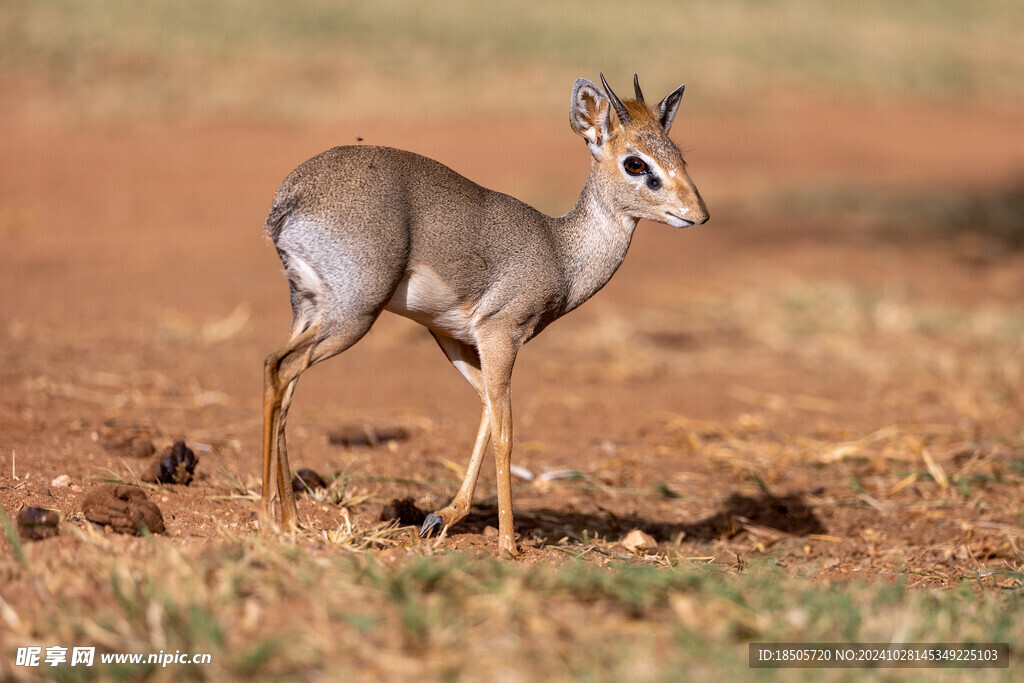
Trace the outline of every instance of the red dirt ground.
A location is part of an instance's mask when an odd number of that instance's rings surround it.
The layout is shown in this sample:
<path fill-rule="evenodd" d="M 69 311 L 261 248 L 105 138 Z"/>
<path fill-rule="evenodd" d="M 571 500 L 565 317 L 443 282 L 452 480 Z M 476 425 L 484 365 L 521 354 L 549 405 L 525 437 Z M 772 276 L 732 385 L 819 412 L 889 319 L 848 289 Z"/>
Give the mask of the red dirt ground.
<path fill-rule="evenodd" d="M 985 336 L 976 319 L 951 333 L 898 322 L 937 310 L 951 323 L 990 309 L 998 320 L 1024 317 L 1024 258 L 1005 254 L 981 264 L 959 257 L 955 244 L 881 241 L 856 231 L 847 215 L 826 226 L 767 207 L 772 193 L 853 187 L 936 193 L 987 188 L 1024 170 L 1024 114 L 783 99 L 758 110 L 679 118 L 675 132 L 713 216 L 708 226 L 684 231 L 642 224 L 623 268 L 595 299 L 533 341 L 520 355 L 514 382 L 515 462 L 537 473 L 572 468 L 586 478 L 516 485 L 517 531 L 530 559 L 560 556 L 544 546 L 587 533 L 614 540 L 637 526 L 689 556 L 711 556 L 728 563 L 777 548 L 778 561 L 831 579 L 866 570 L 885 577 L 921 565 L 923 580 L 943 584 L 988 565 L 1019 561 L 1023 398 L 1020 337 Z M 568 210 L 586 175 L 587 153 L 562 120 L 404 125 L 364 121 L 308 130 L 225 124 L 170 128 L 47 130 L 19 120 L 0 125 L 0 288 L 0 499 L 10 517 L 26 504 L 77 514 L 85 491 L 105 477 L 136 481 L 146 465 L 111 444 L 141 426 L 163 447 L 179 437 L 203 449 L 196 482 L 155 493 L 171 536 L 195 540 L 253 529 L 256 502 L 232 495 L 232 479 L 251 492 L 259 491 L 262 359 L 288 334 L 287 288 L 276 256 L 260 232 L 276 185 L 296 164 L 336 143 L 388 144 L 429 154 L 484 185 L 528 199 L 551 213 Z M 478 401 L 420 327 L 387 315 L 357 347 L 302 377 L 288 427 L 292 466 L 350 475 L 354 517 L 374 520 L 384 502 L 408 495 L 429 510 L 455 492 L 475 435 Z M 494 549 L 493 470 L 485 468 L 476 512 L 451 535 L 451 546 Z M 406 427 L 411 438 L 388 448 L 329 446 L 326 433 L 349 423 Z M 815 301 L 821 297 L 872 298 L 873 328 Z M 299 512 L 310 525 L 337 526 L 339 507 L 304 498 Z M 833 315 L 802 335 L 790 315 L 800 292 L 811 292 L 810 316 Z M 940 487 L 928 459 L 954 483 Z M 61 474 L 70 475 L 70 489 L 50 485 Z M 658 495 L 659 481 L 682 497 Z"/>

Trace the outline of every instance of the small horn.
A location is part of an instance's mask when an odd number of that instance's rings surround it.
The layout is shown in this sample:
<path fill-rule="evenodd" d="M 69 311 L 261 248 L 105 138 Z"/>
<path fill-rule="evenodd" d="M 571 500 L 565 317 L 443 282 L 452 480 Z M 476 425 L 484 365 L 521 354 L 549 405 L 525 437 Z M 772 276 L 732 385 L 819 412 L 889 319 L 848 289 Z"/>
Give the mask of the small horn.
<path fill-rule="evenodd" d="M 634 78 L 634 88 L 637 101 L 643 103 L 644 99 L 643 94 L 639 85 L 638 77 L 635 73 Z"/>
<path fill-rule="evenodd" d="M 630 116 L 623 104 L 611 89 L 601 72 L 600 78 L 601 77 L 602 84 L 619 117 L 620 121 L 624 124 L 630 122 Z"/>

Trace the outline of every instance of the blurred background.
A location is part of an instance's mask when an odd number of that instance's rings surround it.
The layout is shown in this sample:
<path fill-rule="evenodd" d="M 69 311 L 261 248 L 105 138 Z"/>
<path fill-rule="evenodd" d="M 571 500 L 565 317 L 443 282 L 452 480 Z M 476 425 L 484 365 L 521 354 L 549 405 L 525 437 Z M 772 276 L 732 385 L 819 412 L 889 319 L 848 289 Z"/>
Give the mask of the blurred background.
<path fill-rule="evenodd" d="M 572 207 L 590 160 L 567 124 L 567 102 L 573 80 L 603 74 L 626 97 L 635 72 L 652 102 L 684 81 L 688 87 L 673 133 L 712 212 L 712 223 L 684 235 L 647 225 L 637 232 L 634 274 L 613 282 L 622 319 L 600 335 L 627 349 L 640 342 L 625 330 L 639 305 L 651 306 L 652 334 L 661 339 L 709 339 L 747 335 L 758 340 L 779 337 L 778 349 L 818 348 L 807 340 L 885 332 L 990 334 L 993 324 L 970 317 L 980 307 L 995 306 L 999 341 L 1011 357 L 1019 350 L 1022 306 L 1019 251 L 1024 243 L 1024 50 L 1019 49 L 1024 6 L 1015 0 L 806 2 L 787 0 L 614 3 L 603 0 L 511 3 L 300 0 L 291 3 L 193 0 L 6 0 L 0 7 L 0 86 L 5 153 L 0 180 L 0 231 L 12 247 L 4 252 L 3 290 L 27 292 L 4 302 L 10 329 L 21 335 L 72 326 L 79 335 L 103 322 L 104 334 L 132 336 L 140 329 L 192 329 L 236 311 L 254 313 L 256 349 L 270 347 L 283 332 L 288 310 L 274 257 L 258 230 L 279 180 L 305 158 L 336 144 L 363 142 L 408 148 L 437 158 L 473 179 L 558 215 Z M 833 388 L 853 380 L 851 373 L 821 360 Z M 673 359 L 681 378 L 701 364 Z M 756 291 L 771 301 L 736 303 Z M 594 314 L 614 310 L 614 297 Z"/>
<path fill-rule="evenodd" d="M 222 365 L 190 371 L 249 409 L 258 409 L 258 360 L 283 336 L 289 315 L 278 263 L 258 233 L 275 187 L 293 166 L 329 146 L 361 142 L 408 148 L 437 158 L 484 185 L 515 195 L 555 215 L 573 206 L 590 159 L 566 122 L 569 90 L 575 78 L 605 75 L 624 97 L 636 72 L 651 102 L 685 81 L 688 87 L 673 131 L 713 216 L 707 227 L 683 233 L 641 225 L 631 255 L 606 299 L 540 347 L 536 383 L 575 376 L 556 359 L 591 344 L 596 366 L 622 390 L 638 378 L 637 407 L 726 415 L 750 403 L 746 389 L 815 392 L 870 424 L 916 416 L 926 389 L 901 394 L 906 379 L 893 374 L 929 345 L 936 354 L 919 369 L 930 381 L 959 383 L 975 358 L 950 364 L 944 355 L 985 350 L 986 378 L 966 402 L 941 401 L 946 421 L 992 414 L 990 403 L 1017 415 L 1024 283 L 1019 252 L 1024 242 L 1024 51 L 1019 47 L 1024 5 L 1014 0 L 807 2 L 792 0 L 661 2 L 407 2 L 131 0 L 8 0 L 0 6 L 0 85 L 4 147 L 0 195 L 4 292 L 25 292 L 3 302 L 11 339 L 135 339 L 147 345 L 223 323 L 225 340 L 248 343 L 234 374 Z M 312 379 L 307 391 L 351 409 L 364 406 L 362 392 L 340 398 L 332 387 L 354 370 L 343 366 Z M 389 321 L 368 347 L 384 354 L 416 333 Z M 668 367 L 676 381 L 699 387 L 692 397 L 669 383 L 642 384 Z M 433 401 L 434 374 L 409 400 Z M 386 411 L 395 395 L 381 390 L 377 406 Z M 382 360 L 371 380 L 383 382 L 388 362 Z M 743 381 L 727 376 L 743 365 Z"/>
<path fill-rule="evenodd" d="M 681 235 L 652 225 L 637 231 L 634 284 L 612 282 L 627 318 L 640 302 L 683 310 L 651 314 L 659 326 L 674 315 L 686 330 L 653 331 L 665 338 L 729 335 L 777 310 L 779 317 L 751 336 L 782 335 L 785 349 L 806 343 L 806 325 L 825 335 L 932 329 L 983 301 L 999 306 L 1004 340 L 1019 344 L 1020 282 L 1015 255 L 1024 244 L 1024 51 L 1019 47 L 1024 5 L 1014 0 L 806 2 L 787 0 L 614 3 L 603 0 L 511 3 L 300 0 L 291 3 L 190 0 L 5 1 L 0 8 L 0 87 L 4 144 L 0 229 L 12 248 L 5 252 L 4 290 L 31 292 L 4 302 L 12 330 L 75 325 L 78 334 L 105 320 L 106 330 L 198 326 L 239 309 L 256 313 L 258 344 L 269 348 L 287 319 L 287 302 L 275 280 L 276 260 L 258 234 L 276 184 L 298 163 L 329 146 L 362 142 L 408 148 L 437 158 L 488 187 L 513 194 L 554 215 L 573 206 L 590 159 L 567 125 L 567 103 L 573 80 L 603 73 L 624 97 L 636 72 L 651 102 L 685 81 L 687 89 L 673 132 L 714 217 L 707 227 Z M 752 293 L 771 283 L 775 299 L 738 308 L 730 292 Z M 944 258 L 971 270 L 948 278 Z M 639 342 L 621 330 L 609 336 L 626 347 Z M 824 363 L 837 386 L 851 376 Z M 189 277 L 191 288 L 169 275 L 168 264 Z M 718 299 L 696 300 L 719 287 Z"/>
<path fill-rule="evenodd" d="M 0 82 L 4 95 L 4 119 L 61 128 L 89 126 L 105 128 L 209 122 L 305 127 L 356 121 L 435 130 L 450 122 L 486 129 L 488 121 L 500 122 L 502 133 L 528 140 L 535 125 L 554 141 L 570 143 L 562 124 L 572 81 L 604 72 L 620 93 L 630 93 L 629 79 L 636 71 L 652 100 L 684 81 L 689 85 L 677 138 L 686 147 L 711 194 L 764 209 L 761 191 L 769 189 L 775 211 L 866 212 L 868 220 L 900 225 L 920 211 L 929 223 L 956 224 L 981 215 L 981 230 L 1021 243 L 1006 223 L 1006 203 L 1020 209 L 1018 172 L 1024 165 L 1018 113 L 1024 108 L 1024 53 L 1019 46 L 1024 7 L 1015 0 L 806 2 L 800 0 L 648 2 L 635 6 L 603 1 L 499 3 L 299 0 L 289 3 L 241 1 L 7 0 L 0 9 Z M 506 190 L 560 213 L 579 182 L 536 181 L 513 172 L 498 180 Z M 516 145 L 496 144 L 484 151 L 494 159 L 516 161 Z M 915 196 L 894 198 L 884 191 L 909 180 Z M 1000 182 L 1001 193 L 982 192 L 981 206 L 966 195 Z M 335 126 L 335 142 L 351 142 L 353 136 Z M 424 151 L 444 153 L 426 142 Z"/>
<path fill-rule="evenodd" d="M 455 0 L 426 4 L 384 0 L 369 2 L 302 0 L 290 3 L 191 0 L 136 3 L 129 0 L 52 1 L 8 0 L 2 9 L 3 67 L 7 85 L 21 86 L 30 98 L 41 90 L 60 89 L 60 115 L 89 120 L 191 117 L 217 117 L 301 121 L 358 115 L 406 119 L 411 101 L 417 114 L 434 118 L 462 111 L 560 112 L 564 105 L 551 95 L 582 74 L 593 76 L 600 70 L 620 80 L 636 71 L 663 90 L 684 78 L 700 95 L 690 106 L 708 108 L 745 103 L 753 108 L 768 97 L 811 92 L 852 102 L 884 100 L 1020 105 L 1024 99 L 1024 56 L 1018 48 L 1024 8 L 1013 0 L 804 2 L 798 0 L 646 2 L 634 7 L 606 1 L 481 3 Z"/>

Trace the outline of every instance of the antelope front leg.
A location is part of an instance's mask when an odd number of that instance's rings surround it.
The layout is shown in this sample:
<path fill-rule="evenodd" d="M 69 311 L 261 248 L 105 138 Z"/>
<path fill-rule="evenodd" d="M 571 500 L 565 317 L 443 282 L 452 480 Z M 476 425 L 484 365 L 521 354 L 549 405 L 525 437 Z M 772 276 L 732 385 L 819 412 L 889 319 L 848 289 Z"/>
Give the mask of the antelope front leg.
<path fill-rule="evenodd" d="M 514 530 L 511 487 L 511 476 L 512 426 L 510 398 L 507 383 L 503 390 L 495 391 L 492 400 L 492 432 L 495 436 L 495 458 L 499 515 L 499 537 L 498 550 L 500 555 L 506 557 L 515 557 L 519 555 L 514 538 Z"/>
<path fill-rule="evenodd" d="M 427 516 L 420 530 L 420 537 L 425 538 L 436 532 L 440 532 L 440 537 L 444 537 L 448 528 L 464 518 L 469 512 L 478 478 L 481 464 L 490 438 L 491 418 L 486 402 L 483 407 L 481 419 L 473 452 L 462 485 L 450 504 L 446 507 L 431 513 Z"/>
<path fill-rule="evenodd" d="M 486 393 L 491 415 L 491 433 L 494 443 L 499 514 L 498 554 L 504 557 L 517 557 L 519 553 L 515 545 L 511 488 L 511 456 L 513 437 L 510 388 L 512 370 L 517 350 L 516 346 L 502 344 L 495 346 L 481 344 L 480 350 Z"/>

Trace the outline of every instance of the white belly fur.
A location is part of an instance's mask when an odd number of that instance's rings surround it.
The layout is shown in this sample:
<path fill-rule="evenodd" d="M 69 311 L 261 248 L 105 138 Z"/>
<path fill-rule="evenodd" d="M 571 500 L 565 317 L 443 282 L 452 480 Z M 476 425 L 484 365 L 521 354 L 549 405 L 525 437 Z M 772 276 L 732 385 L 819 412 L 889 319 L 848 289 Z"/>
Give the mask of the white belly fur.
<path fill-rule="evenodd" d="M 411 319 L 431 329 L 468 344 L 476 345 L 475 322 L 468 307 L 459 302 L 455 293 L 432 268 L 422 265 L 416 265 L 411 268 L 409 273 L 399 284 L 394 294 L 385 307 L 389 311 Z"/>

